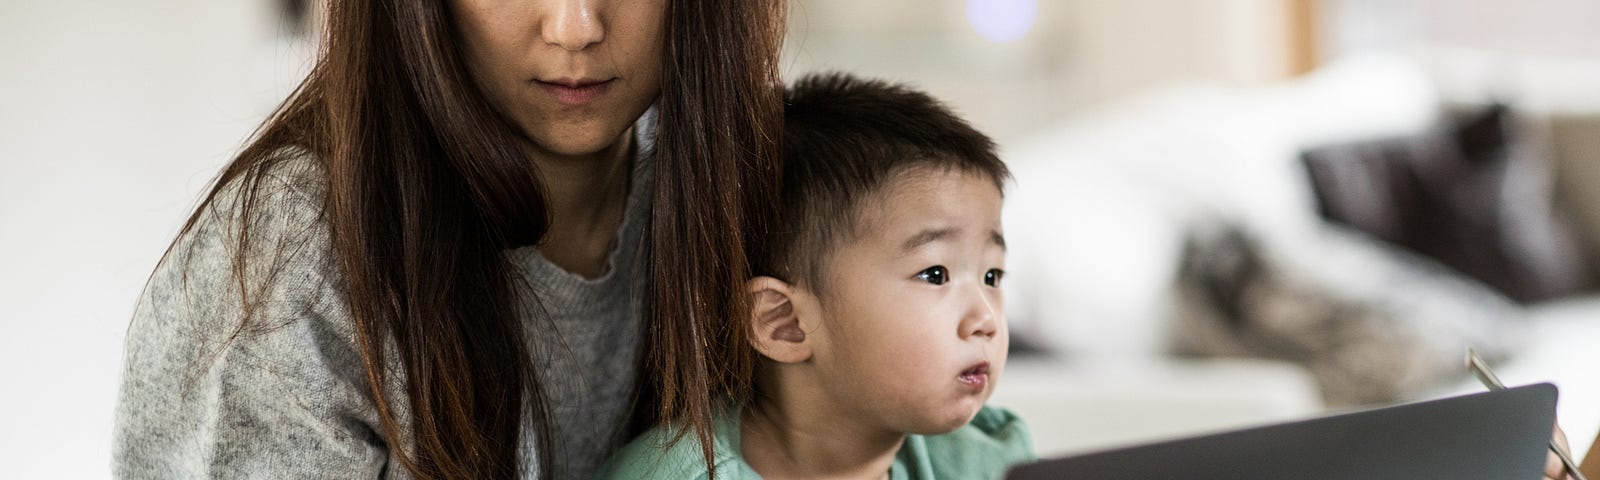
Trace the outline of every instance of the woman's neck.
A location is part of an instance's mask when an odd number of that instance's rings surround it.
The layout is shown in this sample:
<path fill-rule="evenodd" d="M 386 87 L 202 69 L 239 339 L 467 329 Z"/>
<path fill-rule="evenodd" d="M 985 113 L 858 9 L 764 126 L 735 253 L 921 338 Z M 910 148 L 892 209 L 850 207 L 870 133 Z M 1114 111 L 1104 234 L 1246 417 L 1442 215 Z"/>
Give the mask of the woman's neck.
<path fill-rule="evenodd" d="M 542 181 L 542 189 L 549 217 L 549 228 L 537 247 L 545 258 L 564 269 L 588 278 L 598 277 L 604 273 L 608 256 L 616 241 L 617 228 L 623 217 L 630 180 L 634 143 L 630 128 L 612 146 L 592 154 L 577 156 L 564 156 L 528 149 Z"/>
<path fill-rule="evenodd" d="M 826 401 L 820 398 L 800 398 L 780 394 L 758 400 L 742 410 L 740 422 L 740 451 L 746 462 L 765 479 L 818 478 L 843 479 L 885 479 L 896 455 L 906 438 L 904 433 L 883 430 L 829 410 Z"/>

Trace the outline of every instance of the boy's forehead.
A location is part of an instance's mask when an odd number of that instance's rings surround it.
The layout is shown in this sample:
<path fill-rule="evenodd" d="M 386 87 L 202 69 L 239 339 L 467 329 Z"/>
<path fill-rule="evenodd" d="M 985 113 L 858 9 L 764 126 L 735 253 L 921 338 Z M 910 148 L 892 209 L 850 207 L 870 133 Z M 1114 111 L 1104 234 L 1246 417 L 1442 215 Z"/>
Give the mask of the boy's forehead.
<path fill-rule="evenodd" d="M 1000 193 L 999 181 L 985 173 L 949 165 L 933 164 L 923 164 L 904 167 L 896 170 L 875 190 L 886 197 L 924 197 L 931 194 L 953 194 L 958 189 L 965 190 L 960 194 L 986 196 L 992 192 L 997 198 Z"/>
<path fill-rule="evenodd" d="M 876 239 L 880 241 L 901 242 L 915 239 L 909 238 L 930 233 L 948 234 L 957 231 L 1000 232 L 1000 191 L 992 180 L 981 174 L 950 169 L 919 169 L 892 176 L 881 186 L 862 199 L 852 213 L 856 240 Z"/>

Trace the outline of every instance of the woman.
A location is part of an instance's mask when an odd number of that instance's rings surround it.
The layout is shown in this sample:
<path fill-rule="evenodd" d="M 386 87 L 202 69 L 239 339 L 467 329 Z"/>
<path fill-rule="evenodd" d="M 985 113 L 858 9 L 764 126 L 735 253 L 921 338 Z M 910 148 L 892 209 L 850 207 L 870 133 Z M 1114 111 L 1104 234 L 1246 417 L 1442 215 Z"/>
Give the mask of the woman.
<path fill-rule="evenodd" d="M 152 275 L 130 328 L 116 430 L 114 469 L 122 477 L 447 478 L 583 477 L 638 428 L 662 421 L 687 421 L 709 456 L 710 399 L 751 366 L 714 357 L 705 346 L 736 334 L 714 320 L 744 317 L 735 293 L 748 274 L 744 235 L 762 231 L 775 194 L 781 115 L 776 67 L 783 3 L 719 0 L 331 0 L 323 52 L 311 73 L 222 172 Z"/>

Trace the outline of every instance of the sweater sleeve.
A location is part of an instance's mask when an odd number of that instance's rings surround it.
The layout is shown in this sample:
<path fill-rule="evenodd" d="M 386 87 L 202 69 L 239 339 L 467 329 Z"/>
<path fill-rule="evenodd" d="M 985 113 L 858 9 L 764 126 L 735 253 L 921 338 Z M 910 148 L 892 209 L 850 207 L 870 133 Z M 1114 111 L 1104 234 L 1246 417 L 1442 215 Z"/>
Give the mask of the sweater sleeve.
<path fill-rule="evenodd" d="M 140 299 L 126 339 L 123 378 L 116 412 L 113 470 L 118 478 L 368 478 L 402 474 L 384 444 L 356 345 L 343 291 L 330 255 L 327 227 L 321 220 L 321 198 L 304 181 L 307 161 L 288 161 L 265 174 L 248 216 L 235 207 L 241 187 L 229 184 L 203 212 L 193 229 L 179 238 L 152 275 Z M 261 299 L 250 322 L 242 322 L 241 287 Z M 242 282 L 237 279 L 233 254 L 243 247 L 249 256 Z M 249 246 L 240 245 L 235 230 L 250 222 Z"/>

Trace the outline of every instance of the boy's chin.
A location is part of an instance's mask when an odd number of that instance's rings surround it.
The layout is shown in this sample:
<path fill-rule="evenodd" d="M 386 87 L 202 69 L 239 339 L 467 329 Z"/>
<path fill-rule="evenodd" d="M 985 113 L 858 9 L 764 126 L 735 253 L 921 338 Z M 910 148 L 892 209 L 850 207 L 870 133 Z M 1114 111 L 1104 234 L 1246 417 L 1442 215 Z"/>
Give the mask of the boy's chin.
<path fill-rule="evenodd" d="M 925 435 L 939 435 L 949 433 L 967 425 L 976 415 L 983 405 L 980 401 L 969 406 L 963 405 L 959 408 L 953 408 L 935 415 L 929 415 L 922 424 L 906 432 L 910 434 Z"/>

